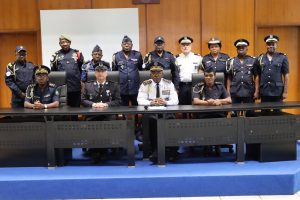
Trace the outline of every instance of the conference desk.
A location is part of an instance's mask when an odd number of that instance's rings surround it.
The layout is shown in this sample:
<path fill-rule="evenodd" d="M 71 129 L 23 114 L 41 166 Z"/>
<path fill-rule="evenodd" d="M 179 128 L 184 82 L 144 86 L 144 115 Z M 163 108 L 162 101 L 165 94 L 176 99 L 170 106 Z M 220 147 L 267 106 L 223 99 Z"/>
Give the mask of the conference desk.
<path fill-rule="evenodd" d="M 158 165 L 165 166 L 165 147 L 172 146 L 194 146 L 209 145 L 236 144 L 236 162 L 244 162 L 245 158 L 245 152 L 244 143 L 248 146 L 249 153 L 251 150 L 251 146 L 246 144 L 256 144 L 258 159 L 263 162 L 268 161 L 296 160 L 296 142 L 299 137 L 300 119 L 300 115 L 293 115 L 285 113 L 281 113 L 280 115 L 274 116 L 243 117 L 204 119 L 169 119 L 161 118 L 157 119 Z M 170 106 L 159 113 L 192 113 L 238 111 L 254 110 L 271 109 L 285 109 L 300 108 L 300 102 L 274 102 L 272 103 L 254 103 L 234 104 L 218 106 Z"/>
<path fill-rule="evenodd" d="M 127 149 L 128 159 L 128 166 L 134 166 L 134 123 L 133 119 L 108 121 L 69 121 L 65 120 L 61 121 L 55 120 L 56 117 L 63 117 L 75 115 L 91 115 L 120 114 L 127 115 L 144 114 L 143 119 L 147 119 L 147 116 L 158 113 L 164 115 L 172 113 L 189 113 L 239 111 L 269 109 L 285 109 L 300 108 L 300 102 L 282 102 L 278 103 L 269 103 L 237 104 L 217 106 L 169 106 L 162 110 L 154 110 L 147 109 L 143 106 L 129 107 L 121 106 L 101 109 L 85 108 L 74 108 L 66 107 L 54 109 L 39 110 L 25 109 L 0 109 L 0 116 L 25 117 L 19 121 L 9 120 L 5 119 L 0 121 L 0 148 L 2 152 L 6 149 L 21 148 L 26 148 L 37 149 L 42 148 L 46 149 L 47 166 L 52 167 L 56 166 L 56 160 L 55 149 L 70 148 L 107 148 L 122 147 Z M 161 118 L 157 120 L 158 140 L 158 165 L 165 165 L 165 147 L 170 146 L 190 146 L 207 145 L 230 144 L 237 144 L 236 162 L 243 162 L 245 158 L 244 144 L 258 144 L 260 149 L 261 161 L 273 161 L 274 159 L 271 155 L 276 152 L 275 160 L 288 160 L 295 159 L 296 147 L 296 140 L 300 138 L 299 127 L 300 129 L 300 119 L 299 115 L 281 115 L 279 116 L 240 117 L 232 118 L 204 119 L 169 119 Z M 144 151 L 149 150 L 149 130 L 145 124 L 144 131 Z M 32 121 L 31 118 L 36 116 L 44 120 Z"/>
<path fill-rule="evenodd" d="M 131 113 L 129 107 L 109 108 L 100 109 L 84 108 L 73 108 L 66 107 L 62 108 L 42 110 L 22 109 L 0 109 L 0 115 L 14 117 L 11 119 L 2 119 L 0 122 L 0 148 L 3 154 L 5 153 L 5 149 L 11 149 L 15 148 L 22 149 L 28 149 L 45 150 L 46 154 L 47 167 L 53 167 L 57 165 L 58 156 L 56 156 L 55 149 L 73 148 L 116 148 L 121 147 L 127 149 L 128 159 L 128 166 L 135 166 L 134 155 L 134 124 L 133 120 L 96 121 L 69 121 L 61 118 L 74 115 L 84 115 L 88 116 L 95 115 L 126 114 Z M 54 119 L 60 117 L 59 121 Z M 63 159 L 62 154 L 59 160 Z"/>

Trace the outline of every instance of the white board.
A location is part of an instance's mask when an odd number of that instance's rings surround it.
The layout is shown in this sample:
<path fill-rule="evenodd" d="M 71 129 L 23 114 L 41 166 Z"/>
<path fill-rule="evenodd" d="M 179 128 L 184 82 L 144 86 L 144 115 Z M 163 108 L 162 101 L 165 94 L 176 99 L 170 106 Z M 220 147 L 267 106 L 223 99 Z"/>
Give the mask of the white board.
<path fill-rule="evenodd" d="M 42 51 L 42 56 L 43 64 L 50 67 L 50 59 L 53 53 L 58 50 L 61 49 L 59 45 L 59 36 L 62 34 L 67 34 L 72 38 L 71 48 L 81 50 L 86 61 L 91 59 L 92 50 L 97 43 L 103 50 L 103 58 L 101 59 L 111 63 L 113 53 L 121 50 L 121 43 L 124 35 L 128 35 L 133 40 L 133 49 L 139 50 L 139 37 L 138 14 L 138 8 L 125 8 L 123 9 L 88 9 L 66 10 L 41 10 L 40 13 L 41 29 Z"/>

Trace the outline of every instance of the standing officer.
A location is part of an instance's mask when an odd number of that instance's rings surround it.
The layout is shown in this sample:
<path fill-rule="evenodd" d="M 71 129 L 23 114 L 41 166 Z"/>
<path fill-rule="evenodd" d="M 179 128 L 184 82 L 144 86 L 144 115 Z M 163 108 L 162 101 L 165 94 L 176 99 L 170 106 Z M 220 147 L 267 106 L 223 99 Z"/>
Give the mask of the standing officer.
<path fill-rule="evenodd" d="M 288 87 L 289 73 L 289 67 L 288 58 L 286 54 L 276 51 L 277 46 L 279 39 L 279 37 L 275 35 L 269 35 L 264 38 L 264 40 L 266 43 L 267 51 L 265 54 L 261 54 L 256 60 L 255 65 L 255 69 L 257 70 L 260 77 L 260 92 L 261 102 L 279 102 L 287 98 Z"/>
<path fill-rule="evenodd" d="M 231 93 L 232 103 L 252 103 L 258 98 L 259 94 L 259 77 L 255 74 L 254 66 L 255 58 L 251 56 L 247 55 L 249 43 L 246 39 L 237 39 L 234 44 L 237 49 L 237 56 L 229 59 L 226 64 L 228 77 L 227 82 L 227 90 L 230 95 Z"/>
<path fill-rule="evenodd" d="M 102 50 L 99 45 L 97 45 L 93 48 L 92 53 L 92 60 L 85 63 L 82 66 L 81 80 L 82 82 L 86 82 L 87 80 L 87 75 L 89 71 L 95 71 L 94 66 L 99 63 L 99 65 L 103 65 L 110 69 L 110 64 L 108 62 L 104 61 L 101 60 L 102 56 L 103 56 L 102 51 Z"/>
<path fill-rule="evenodd" d="M 17 108 L 24 107 L 24 105 L 25 93 L 28 86 L 33 82 L 34 74 L 34 67 L 35 67 L 31 62 L 27 62 L 26 60 L 27 52 L 25 47 L 23 46 L 17 46 L 15 51 L 16 57 L 16 61 L 12 62 L 7 65 L 5 80 L 6 85 L 9 87 L 12 92 L 11 104 L 12 108 Z"/>
<path fill-rule="evenodd" d="M 94 66 L 95 68 L 95 74 L 96 80 L 92 82 L 87 82 L 84 84 L 83 91 L 81 98 L 82 105 L 85 107 L 90 107 L 98 109 L 114 106 L 119 106 L 121 102 L 119 86 L 117 83 L 111 81 L 107 81 L 107 74 L 108 67 L 99 63 Z M 89 149 L 88 154 L 91 155 L 95 163 L 97 163 L 101 160 L 106 159 L 107 149 L 96 149 L 92 148 L 94 149 Z M 87 116 L 87 120 L 91 121 L 114 120 L 116 116 L 112 115 L 98 115 L 96 116 Z"/>
<path fill-rule="evenodd" d="M 178 104 L 178 98 L 176 90 L 173 83 L 169 80 L 163 79 L 163 65 L 160 63 L 150 63 L 150 73 L 151 79 L 144 81 L 140 86 L 138 95 L 137 100 L 139 105 L 148 106 L 169 106 Z M 156 116 L 153 115 L 149 117 L 150 137 L 150 141 L 152 150 L 152 154 L 149 158 L 152 162 L 157 163 L 157 139 L 156 120 Z M 169 161 L 173 161 L 177 159 L 178 155 L 177 148 L 169 147 L 167 150 L 167 156 Z M 170 114 L 165 117 L 169 119 L 171 118 L 175 118 L 175 115 Z"/>
<path fill-rule="evenodd" d="M 112 71 L 119 71 L 120 81 L 120 85 L 122 105 L 128 106 L 130 101 L 132 105 L 138 105 L 137 100 L 138 91 L 140 82 L 139 74 L 139 70 L 143 70 L 142 69 L 143 62 L 141 53 L 138 51 L 132 50 L 132 45 L 133 47 L 132 41 L 128 36 L 124 36 L 121 46 L 122 47 L 122 51 L 117 52 L 113 54 L 112 63 Z"/>
<path fill-rule="evenodd" d="M 208 42 L 208 47 L 210 51 L 210 53 L 204 56 L 202 62 L 202 69 L 200 69 L 204 72 L 206 67 L 213 67 L 215 71 L 216 72 L 220 72 L 224 73 L 225 76 L 226 72 L 226 62 L 229 57 L 227 54 L 223 53 L 221 53 L 221 50 L 222 44 L 220 39 L 216 37 L 212 37 Z"/>
<path fill-rule="evenodd" d="M 51 83 L 49 83 L 49 79 L 48 74 L 50 73 L 50 69 L 48 67 L 43 65 L 39 65 L 34 68 L 34 71 L 36 83 L 32 84 L 27 87 L 25 100 L 24 105 L 25 108 L 38 109 L 42 109 L 55 108 L 59 107 L 59 93 L 56 88 L 55 84 Z"/>
<path fill-rule="evenodd" d="M 75 49 L 70 48 L 71 43 L 71 39 L 69 36 L 62 34 L 59 39 L 59 44 L 61 47 L 61 49 L 53 54 L 52 57 L 51 62 L 51 70 L 54 71 L 66 71 L 67 81 L 67 104 L 72 107 L 80 107 L 80 90 L 81 68 L 84 61 L 84 58 L 81 52 Z"/>
<path fill-rule="evenodd" d="M 172 81 L 174 84 L 176 89 L 178 90 L 179 88 L 179 77 L 178 70 L 175 63 L 175 58 L 173 54 L 171 52 L 167 51 L 164 50 L 165 45 L 165 41 L 163 37 L 161 36 L 157 36 L 154 40 L 154 45 L 155 49 L 147 54 L 146 55 L 144 59 L 144 63 L 143 68 L 146 68 L 144 69 L 149 70 L 150 68 L 150 64 L 154 62 L 158 62 L 161 63 L 164 69 L 164 70 L 169 69 L 171 70 L 172 77 Z"/>
<path fill-rule="evenodd" d="M 179 104 L 182 105 L 191 105 L 192 101 L 192 74 L 194 73 L 198 73 L 201 64 L 202 58 L 199 54 L 196 54 L 192 52 L 191 53 L 193 40 L 192 38 L 187 36 L 183 36 L 178 41 L 181 47 L 182 54 L 176 55 L 176 64 L 178 68 L 179 72 L 180 81 L 179 86 Z"/>

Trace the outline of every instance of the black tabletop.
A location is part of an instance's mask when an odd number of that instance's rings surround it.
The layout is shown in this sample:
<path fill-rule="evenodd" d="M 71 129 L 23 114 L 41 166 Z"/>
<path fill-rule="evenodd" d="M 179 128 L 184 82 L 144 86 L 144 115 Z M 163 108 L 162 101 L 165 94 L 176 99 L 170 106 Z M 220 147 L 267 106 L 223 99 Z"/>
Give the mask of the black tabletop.
<path fill-rule="evenodd" d="M 233 104 L 218 106 L 208 106 L 188 105 L 184 105 L 168 106 L 164 108 L 159 107 L 156 109 L 152 107 L 138 106 L 134 106 L 130 107 L 128 106 L 110 107 L 101 109 L 89 108 L 77 108 L 65 107 L 50 109 L 41 110 L 37 110 L 22 108 L 19 109 L 3 108 L 0 109 L 0 115 L 5 116 L 31 116 L 36 115 L 40 116 L 67 115 L 90 115 L 113 114 L 138 114 L 167 113 L 182 113 L 187 112 L 191 113 L 196 112 L 209 112 L 232 111 L 254 110 L 269 109 L 287 109 L 300 108 L 300 101 L 290 101 L 288 102 L 276 102 L 254 103 L 245 103 Z"/>

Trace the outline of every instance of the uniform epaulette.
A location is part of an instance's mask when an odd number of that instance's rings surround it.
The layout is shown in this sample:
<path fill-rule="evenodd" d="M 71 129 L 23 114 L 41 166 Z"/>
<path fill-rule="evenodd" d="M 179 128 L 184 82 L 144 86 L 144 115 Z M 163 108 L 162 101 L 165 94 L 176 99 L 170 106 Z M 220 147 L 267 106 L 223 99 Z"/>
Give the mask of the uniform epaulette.
<path fill-rule="evenodd" d="M 194 86 L 197 87 L 201 87 L 205 85 L 205 83 L 203 82 L 199 82 L 201 83 L 198 83 Z"/>
<path fill-rule="evenodd" d="M 165 52 L 170 54 L 173 55 L 173 53 L 169 51 L 165 51 Z"/>
<path fill-rule="evenodd" d="M 247 55 L 250 57 L 254 59 L 256 59 L 256 57 L 255 56 Z"/>
<path fill-rule="evenodd" d="M 220 82 L 215 82 L 216 85 L 222 85 L 224 83 Z"/>
<path fill-rule="evenodd" d="M 51 87 L 55 88 L 57 86 L 53 83 L 49 83 L 49 87 Z"/>
<path fill-rule="evenodd" d="M 15 63 L 14 61 L 13 63 L 11 62 L 9 63 L 8 63 L 7 67 L 12 67 Z"/>
<path fill-rule="evenodd" d="M 88 61 L 84 62 L 84 64 L 87 64 L 91 62 L 89 59 Z"/>
<path fill-rule="evenodd" d="M 163 82 L 164 81 L 168 83 L 171 83 L 173 81 L 163 78 Z"/>
<path fill-rule="evenodd" d="M 31 84 L 27 87 L 31 87 L 31 88 L 36 86 L 36 83 L 33 83 Z"/>
<path fill-rule="evenodd" d="M 281 52 L 277 52 L 282 55 L 287 56 L 287 54 Z"/>
<path fill-rule="evenodd" d="M 152 83 L 152 79 L 148 79 L 148 80 L 143 81 L 143 85 L 148 85 Z"/>

